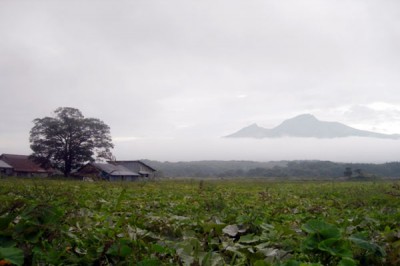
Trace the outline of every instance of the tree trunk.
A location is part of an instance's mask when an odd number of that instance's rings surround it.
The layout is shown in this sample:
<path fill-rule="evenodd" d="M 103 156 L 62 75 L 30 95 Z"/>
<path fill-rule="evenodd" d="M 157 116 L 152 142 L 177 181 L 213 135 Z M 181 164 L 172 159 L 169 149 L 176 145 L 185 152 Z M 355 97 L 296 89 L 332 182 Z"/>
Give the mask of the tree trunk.
<path fill-rule="evenodd" d="M 64 176 L 67 177 L 70 175 L 72 169 L 70 168 L 72 168 L 71 165 L 71 160 L 67 159 L 65 161 Z"/>

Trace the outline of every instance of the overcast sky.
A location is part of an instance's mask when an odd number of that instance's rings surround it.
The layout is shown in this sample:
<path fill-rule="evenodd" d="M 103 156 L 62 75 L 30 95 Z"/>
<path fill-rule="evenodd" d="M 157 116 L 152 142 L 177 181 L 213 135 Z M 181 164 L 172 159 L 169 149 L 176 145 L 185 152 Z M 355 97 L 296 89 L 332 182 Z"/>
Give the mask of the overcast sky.
<path fill-rule="evenodd" d="M 239 147 L 237 143 L 214 144 L 220 137 L 234 132 L 253 123 L 266 127 L 274 127 L 283 120 L 304 113 L 311 113 L 321 120 L 341 122 L 354 127 L 385 133 L 400 133 L 400 1 L 396 0 L 259 0 L 250 1 L 228 0 L 158 0 L 101 1 L 67 0 L 30 1 L 0 0 L 0 153 L 30 153 L 28 138 L 33 119 L 51 115 L 57 107 L 68 106 L 80 109 L 85 116 L 100 118 L 111 127 L 117 159 L 134 159 L 143 158 L 164 160 L 219 159 L 298 159 L 307 158 L 357 161 L 357 154 L 350 158 L 338 155 L 327 157 L 317 152 L 308 155 L 301 144 L 295 156 L 288 156 L 289 150 L 278 156 L 252 156 L 261 142 L 249 145 L 245 153 L 233 154 Z M 387 157 L 370 157 L 362 160 L 398 160 L 400 156 L 398 140 L 377 145 Z M 263 148 L 285 150 L 285 142 L 262 141 Z M 332 142 L 326 142 L 327 147 L 333 155 Z M 197 148 L 189 148 L 195 141 Z"/>

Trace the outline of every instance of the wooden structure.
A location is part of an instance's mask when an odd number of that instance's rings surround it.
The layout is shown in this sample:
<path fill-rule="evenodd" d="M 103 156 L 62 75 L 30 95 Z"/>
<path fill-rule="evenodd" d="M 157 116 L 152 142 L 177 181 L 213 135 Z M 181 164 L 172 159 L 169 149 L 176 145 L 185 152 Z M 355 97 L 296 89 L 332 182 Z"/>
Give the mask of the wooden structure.
<path fill-rule="evenodd" d="M 79 169 L 75 174 L 76 175 L 82 177 L 83 181 L 86 177 L 95 180 L 119 181 L 132 181 L 137 180 L 140 176 L 139 174 L 128 169 L 120 165 L 115 165 L 108 163 L 88 163 Z"/>
<path fill-rule="evenodd" d="M 0 160 L 12 167 L 12 175 L 16 176 L 29 177 L 39 176 L 40 177 L 46 177 L 52 174 L 54 172 L 51 170 L 47 170 L 43 168 L 38 164 L 33 161 L 28 155 L 3 154 L 1 155 L 0 156 Z"/>
<path fill-rule="evenodd" d="M 143 162 L 138 160 L 134 160 L 132 161 L 109 161 L 110 164 L 119 165 L 123 166 L 128 169 L 139 174 L 141 178 L 150 178 L 150 179 L 154 178 L 156 174 L 156 170 Z"/>

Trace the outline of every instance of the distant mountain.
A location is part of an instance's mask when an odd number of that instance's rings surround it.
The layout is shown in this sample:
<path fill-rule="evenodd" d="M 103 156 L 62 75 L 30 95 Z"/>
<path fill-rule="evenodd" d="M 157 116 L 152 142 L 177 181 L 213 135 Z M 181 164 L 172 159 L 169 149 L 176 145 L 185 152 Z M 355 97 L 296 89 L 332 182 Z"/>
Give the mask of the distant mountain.
<path fill-rule="evenodd" d="M 284 121 L 276 127 L 271 129 L 267 129 L 254 124 L 244 128 L 226 137 L 231 138 L 275 138 L 288 136 L 289 137 L 298 137 L 321 138 L 337 138 L 357 136 L 358 137 L 383 138 L 388 139 L 400 139 L 400 134 L 386 134 L 356 129 L 338 122 L 328 122 L 319 120 L 310 114 L 303 114 Z"/>

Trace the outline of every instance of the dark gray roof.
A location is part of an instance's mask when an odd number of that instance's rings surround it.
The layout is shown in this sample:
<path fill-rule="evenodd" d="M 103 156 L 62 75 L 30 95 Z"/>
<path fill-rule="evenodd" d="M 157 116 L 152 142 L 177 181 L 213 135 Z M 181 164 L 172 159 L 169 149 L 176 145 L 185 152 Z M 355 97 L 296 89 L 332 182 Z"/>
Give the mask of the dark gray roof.
<path fill-rule="evenodd" d="M 139 176 L 139 174 L 130 170 L 125 167 L 121 165 L 115 165 L 107 163 L 92 163 L 92 165 L 101 170 L 105 172 L 110 175 L 115 176 Z"/>
<path fill-rule="evenodd" d="M 0 168 L 9 168 L 11 169 L 14 168 L 5 162 L 1 160 L 0 161 Z"/>
<path fill-rule="evenodd" d="M 14 171 L 18 172 L 39 173 L 46 173 L 50 172 L 44 169 L 38 164 L 31 159 L 30 156 L 26 155 L 6 154 L 2 154 L 1 156 L 0 154 L 0 159 L 5 162 L 9 165 L 11 165 L 14 170 Z"/>
<path fill-rule="evenodd" d="M 110 162 L 110 163 L 118 165 L 122 165 L 131 170 L 139 172 L 139 171 L 143 171 L 141 165 L 151 172 L 156 172 L 156 170 L 150 166 L 139 160 L 124 160 L 120 161 L 114 161 Z"/>

